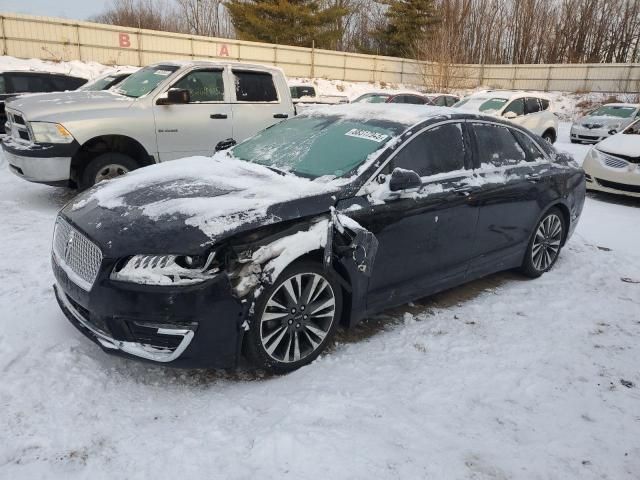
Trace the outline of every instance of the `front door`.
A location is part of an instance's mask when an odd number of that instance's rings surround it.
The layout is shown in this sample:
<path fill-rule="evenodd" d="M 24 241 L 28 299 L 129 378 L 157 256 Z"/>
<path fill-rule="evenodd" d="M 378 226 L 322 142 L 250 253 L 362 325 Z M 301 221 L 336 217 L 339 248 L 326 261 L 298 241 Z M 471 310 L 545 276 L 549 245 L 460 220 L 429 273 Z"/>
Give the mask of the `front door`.
<path fill-rule="evenodd" d="M 156 135 L 160 161 L 171 160 L 184 157 L 198 155 L 212 155 L 218 142 L 232 137 L 232 110 L 228 92 L 225 88 L 223 69 L 197 69 L 189 72 L 172 84 L 170 88 L 187 89 L 190 94 L 190 102 L 186 104 L 160 105 L 154 104 L 153 109 L 156 128 Z"/>
<path fill-rule="evenodd" d="M 471 188 L 467 181 L 472 178 L 471 162 L 468 145 L 463 134 L 463 123 L 444 122 L 416 135 L 391 159 L 384 170 L 388 180 L 389 174 L 396 168 L 416 171 L 422 178 L 424 186 L 417 192 L 404 192 L 383 202 L 372 201 L 368 208 L 354 212 L 353 218 L 374 234 L 379 242 L 375 263 L 369 283 L 368 308 L 373 311 L 390 304 L 399 304 L 460 282 L 464 277 L 470 260 L 477 219 L 477 208 L 469 202 Z"/>

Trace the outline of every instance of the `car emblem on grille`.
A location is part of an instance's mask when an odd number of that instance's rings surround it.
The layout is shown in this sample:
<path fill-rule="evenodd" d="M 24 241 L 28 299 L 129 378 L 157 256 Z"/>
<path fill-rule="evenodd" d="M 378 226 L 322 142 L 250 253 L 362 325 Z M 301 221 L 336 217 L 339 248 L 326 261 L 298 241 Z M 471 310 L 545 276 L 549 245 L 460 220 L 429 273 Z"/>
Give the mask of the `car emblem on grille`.
<path fill-rule="evenodd" d="M 65 262 L 69 260 L 71 248 L 74 240 L 75 234 L 74 230 L 69 232 L 69 237 L 65 246 L 64 255 Z"/>

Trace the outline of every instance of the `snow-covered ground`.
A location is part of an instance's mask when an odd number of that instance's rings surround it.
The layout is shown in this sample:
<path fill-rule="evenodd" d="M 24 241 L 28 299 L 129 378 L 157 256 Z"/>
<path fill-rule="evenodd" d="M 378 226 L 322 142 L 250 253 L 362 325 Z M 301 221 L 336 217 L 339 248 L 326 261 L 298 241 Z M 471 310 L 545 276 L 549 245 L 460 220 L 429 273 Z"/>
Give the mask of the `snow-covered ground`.
<path fill-rule="evenodd" d="M 57 210 L 74 196 L 70 190 L 30 184 L 13 177 L 2 164 L 0 176 L 0 479 L 208 478 L 213 479 L 282 478 L 373 479 L 639 479 L 640 470 L 640 284 L 621 280 L 640 281 L 640 201 L 602 195 L 588 197 L 580 224 L 553 271 L 534 281 L 508 271 L 373 317 L 354 330 L 340 333 L 335 348 L 309 366 L 285 377 L 264 377 L 253 372 L 176 371 L 108 356 L 68 324 L 53 298 L 49 254 L 53 222 Z M 568 144 L 568 124 L 563 122 L 558 148 L 570 151 L 581 162 L 589 147 Z"/>

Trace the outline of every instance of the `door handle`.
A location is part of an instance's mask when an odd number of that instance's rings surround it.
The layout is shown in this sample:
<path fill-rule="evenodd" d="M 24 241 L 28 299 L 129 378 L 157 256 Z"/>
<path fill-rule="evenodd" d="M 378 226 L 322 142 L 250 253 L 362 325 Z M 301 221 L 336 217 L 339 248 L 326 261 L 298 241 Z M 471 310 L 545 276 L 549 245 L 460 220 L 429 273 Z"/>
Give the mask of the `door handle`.
<path fill-rule="evenodd" d="M 210 117 L 212 119 L 226 119 L 228 118 L 227 114 L 211 114 Z"/>
<path fill-rule="evenodd" d="M 280 119 L 284 119 L 288 118 L 289 115 L 285 113 L 278 113 L 273 115 L 273 118 Z"/>
<path fill-rule="evenodd" d="M 469 194 L 475 189 L 471 186 L 461 186 L 456 188 L 455 189 L 454 187 L 453 192 L 459 195 L 467 196 L 471 195 Z"/>

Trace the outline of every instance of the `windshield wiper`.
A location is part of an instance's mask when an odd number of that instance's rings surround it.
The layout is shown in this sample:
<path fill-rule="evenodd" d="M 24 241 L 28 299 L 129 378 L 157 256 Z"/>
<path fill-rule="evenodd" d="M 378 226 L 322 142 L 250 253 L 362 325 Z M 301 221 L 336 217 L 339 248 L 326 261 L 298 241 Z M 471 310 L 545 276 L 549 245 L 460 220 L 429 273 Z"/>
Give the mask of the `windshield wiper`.
<path fill-rule="evenodd" d="M 265 167 L 278 174 L 284 176 L 289 175 L 289 172 L 286 171 L 273 166 L 265 165 L 264 165 Z"/>

